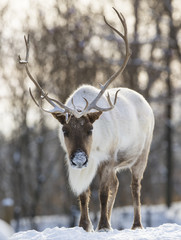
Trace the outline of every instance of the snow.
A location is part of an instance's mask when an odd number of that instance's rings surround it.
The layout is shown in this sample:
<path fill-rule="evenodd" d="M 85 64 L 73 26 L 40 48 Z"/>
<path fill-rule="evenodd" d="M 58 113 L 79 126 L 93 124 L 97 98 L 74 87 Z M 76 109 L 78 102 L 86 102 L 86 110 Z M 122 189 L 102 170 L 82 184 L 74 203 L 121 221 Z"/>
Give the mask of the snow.
<path fill-rule="evenodd" d="M 82 228 L 77 227 L 69 228 L 72 220 L 65 215 L 59 216 L 37 216 L 34 220 L 37 227 L 38 231 L 30 230 L 30 224 L 28 224 L 28 219 L 21 219 L 19 223 L 21 231 L 13 235 L 9 240 L 24 240 L 28 239 L 37 240 L 69 240 L 73 239 L 82 240 L 95 240 L 99 239 L 100 240 L 105 239 L 120 240 L 118 239 L 125 240 L 127 239 L 132 240 L 153 240 L 181 240 L 181 202 L 173 203 L 169 210 L 164 204 L 160 205 L 142 206 L 141 210 L 142 214 L 142 223 L 145 228 L 144 229 L 130 230 L 132 224 L 133 218 L 133 206 L 129 206 L 120 208 L 114 208 L 113 210 L 111 223 L 114 230 L 109 232 L 97 232 L 89 233 L 85 232 Z M 76 218 L 75 225 L 78 225 L 79 217 L 79 212 L 77 211 L 72 215 Z M 96 217 L 92 212 L 90 216 L 92 220 Z M 97 222 L 93 220 L 94 228 L 96 228 Z M 0 236 L 0 240 L 5 240 L 8 238 L 1 238 Z M 15 220 L 11 225 L 16 225 Z M 0 227 L 0 233 L 1 231 L 1 225 Z"/>
<path fill-rule="evenodd" d="M 46 229 L 46 228 L 63 227 L 69 227 L 70 225 L 70 220 L 68 216 L 66 215 L 60 215 L 62 216 L 56 215 L 51 215 L 49 216 L 37 216 L 34 218 L 34 222 L 35 226 L 37 226 L 38 231 L 42 231 Z M 18 223 L 19 227 L 19 231 L 26 231 L 31 229 L 32 225 L 29 219 L 30 218 L 21 218 Z M 12 219 L 11 224 L 15 230 L 16 228 L 17 223 L 14 219 L 13 221 Z"/>
<path fill-rule="evenodd" d="M 176 202 L 178 203 L 173 203 L 171 207 L 167 208 L 164 204 L 158 205 L 149 205 L 151 206 L 142 205 L 141 209 L 142 223 L 144 227 L 157 227 L 165 223 L 175 223 L 181 225 L 181 202 Z M 71 216 L 63 215 L 38 216 L 37 216 L 32 220 L 39 231 L 43 231 L 47 228 L 62 227 L 68 227 L 72 226 L 72 222 L 74 222 L 75 226 L 78 226 L 80 216 L 79 211 L 75 206 L 71 208 L 72 212 Z M 113 229 L 127 229 L 131 228 L 133 219 L 133 206 L 128 206 L 124 207 L 113 208 L 111 223 Z M 32 224 L 29 218 L 22 218 L 18 221 L 19 231 L 26 231 L 31 229 Z M 91 211 L 90 216 L 93 222 L 94 227 L 95 229 L 98 224 L 95 215 L 96 214 Z M 14 229 L 16 229 L 17 223 L 14 219 L 11 224 Z M 99 213 L 98 216 L 99 218 Z"/>
<path fill-rule="evenodd" d="M 78 227 L 70 228 L 66 228 L 64 227 L 60 228 L 56 227 L 51 229 L 49 228 L 46 229 L 42 232 L 38 232 L 34 230 L 32 230 L 25 232 L 20 232 L 15 234 L 11 237 L 8 239 L 13 240 L 24 240 L 28 239 L 37 240 L 73 240 L 77 239 L 86 240 L 122 240 L 172 240 L 172 239 L 176 240 L 180 240 L 181 238 L 181 226 L 180 226 L 176 224 L 164 224 L 160 226 L 155 228 L 152 227 L 150 228 L 133 230 L 127 229 L 121 231 L 115 230 L 108 232 L 93 232 L 89 233 Z"/>
<path fill-rule="evenodd" d="M 180 225 L 181 225 L 181 202 L 177 202 L 179 203 L 173 203 L 171 207 L 167 208 L 164 204 L 156 205 L 152 205 L 148 206 L 144 205 L 141 208 L 142 223 L 144 227 L 157 227 L 165 223 L 176 223 Z M 120 229 L 131 228 L 133 219 L 133 207 L 131 206 L 126 206 L 128 207 L 117 208 L 113 209 L 112 217 L 111 224 L 112 222 L 112 227 L 116 229 Z"/>

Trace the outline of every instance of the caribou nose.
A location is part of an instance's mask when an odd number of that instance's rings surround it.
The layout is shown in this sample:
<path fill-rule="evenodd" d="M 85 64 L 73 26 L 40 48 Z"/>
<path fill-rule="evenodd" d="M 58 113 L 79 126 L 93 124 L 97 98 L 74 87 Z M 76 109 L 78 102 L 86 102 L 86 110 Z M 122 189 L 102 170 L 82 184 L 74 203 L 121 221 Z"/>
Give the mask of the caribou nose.
<path fill-rule="evenodd" d="M 70 158 L 71 162 L 71 166 L 76 168 L 80 168 L 87 167 L 88 159 L 87 154 L 85 152 L 81 151 L 77 151 L 71 155 L 71 160 Z"/>

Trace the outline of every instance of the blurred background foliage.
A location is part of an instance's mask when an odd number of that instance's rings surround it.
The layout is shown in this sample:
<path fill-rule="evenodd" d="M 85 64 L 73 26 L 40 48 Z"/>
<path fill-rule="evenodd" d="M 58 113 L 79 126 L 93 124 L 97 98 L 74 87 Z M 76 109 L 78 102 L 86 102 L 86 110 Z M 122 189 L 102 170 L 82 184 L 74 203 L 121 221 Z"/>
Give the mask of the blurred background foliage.
<path fill-rule="evenodd" d="M 28 88 L 31 86 L 36 96 L 36 90 L 26 75 L 23 67 L 18 64 L 17 57 L 19 53 L 24 58 L 25 50 L 23 36 L 29 34 L 31 43 L 30 50 L 30 68 L 32 74 L 49 95 L 64 102 L 71 92 L 82 84 L 90 84 L 98 87 L 100 83 L 104 83 L 118 67 L 122 61 L 125 51 L 123 42 L 104 24 L 103 15 L 118 29 L 121 25 L 110 6 L 114 6 L 123 13 L 127 21 L 132 56 L 123 74 L 114 82 L 113 86 L 129 87 L 141 93 L 150 103 L 154 111 L 156 122 L 153 141 L 147 169 L 144 177 L 142 189 L 142 204 L 151 204 L 166 203 L 169 207 L 172 202 L 181 200 L 181 180 L 180 176 L 181 168 L 181 120 L 181 113 L 180 109 L 181 99 L 181 62 L 181 9 L 178 5 L 180 0 L 152 0 L 148 1 L 138 0 L 121 1 L 105 0 L 100 3 L 93 1 L 56 0 L 52 1 L 1 1 L 0 6 L 0 84 L 1 88 L 0 95 L 0 180 L 0 200 L 10 198 L 14 200 L 13 214 L 16 219 L 27 216 L 32 219 L 37 215 L 62 214 L 71 214 L 71 206 L 78 205 L 77 200 L 69 189 L 63 151 L 58 140 L 58 123 L 48 114 L 42 113 L 35 105 L 29 95 Z M 119 174 L 120 186 L 115 205 L 120 206 L 132 204 L 130 189 L 130 172 L 126 171 Z M 93 211 L 98 211 L 97 181 L 95 180 L 92 186 Z M 0 216 L 3 217 L 3 208 L 0 208 Z"/>

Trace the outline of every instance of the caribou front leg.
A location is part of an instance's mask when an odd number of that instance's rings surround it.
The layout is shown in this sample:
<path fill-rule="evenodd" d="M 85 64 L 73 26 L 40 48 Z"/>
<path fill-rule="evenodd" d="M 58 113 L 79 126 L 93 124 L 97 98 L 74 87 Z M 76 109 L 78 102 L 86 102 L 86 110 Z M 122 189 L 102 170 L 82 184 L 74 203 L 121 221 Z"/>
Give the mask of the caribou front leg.
<path fill-rule="evenodd" d="M 109 187 L 107 186 L 103 187 L 105 188 L 100 189 L 100 209 L 101 213 L 100 220 L 98 226 L 98 230 L 101 231 L 108 231 L 112 228 L 111 227 L 108 217 L 108 205 L 109 191 Z"/>
<path fill-rule="evenodd" d="M 118 182 L 115 172 L 111 171 L 110 172 L 110 167 L 109 165 L 104 167 L 101 172 L 100 191 L 100 209 L 101 213 L 100 220 L 98 226 L 98 230 L 101 231 L 107 231 L 111 230 L 111 222 L 110 224 L 112 210 L 117 192 L 119 183 Z"/>
<path fill-rule="evenodd" d="M 90 190 L 89 188 L 86 192 L 82 193 L 79 197 L 80 203 L 80 207 L 81 215 L 79 225 L 81 227 L 88 232 L 89 232 L 93 231 L 93 227 L 89 216 L 89 208 L 90 194 Z"/>
<path fill-rule="evenodd" d="M 113 173 L 112 178 L 110 184 L 110 191 L 108 205 L 108 218 L 110 222 L 111 220 L 112 209 L 114 204 L 118 189 L 119 185 L 119 182 L 117 177 L 115 173 Z"/>

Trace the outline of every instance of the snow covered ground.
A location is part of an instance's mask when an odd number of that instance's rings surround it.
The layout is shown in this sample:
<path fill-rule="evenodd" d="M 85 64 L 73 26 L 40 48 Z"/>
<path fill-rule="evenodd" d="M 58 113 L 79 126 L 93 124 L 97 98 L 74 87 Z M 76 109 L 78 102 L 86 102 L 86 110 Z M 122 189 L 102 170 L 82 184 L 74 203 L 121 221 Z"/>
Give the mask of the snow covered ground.
<path fill-rule="evenodd" d="M 165 224 L 155 228 L 148 228 L 140 230 L 134 230 L 126 229 L 121 231 L 115 230 L 108 232 L 97 232 L 89 233 L 85 232 L 82 228 L 77 227 L 71 228 L 63 228 L 65 227 L 59 228 L 57 227 L 52 229 L 48 228 L 43 231 L 44 232 L 39 232 L 32 230 L 25 232 L 20 232 L 16 234 L 15 234 L 8 240 L 25 240 L 29 239 L 36 240 L 88 240 L 181 240 L 181 226 L 180 226 L 176 224 Z"/>
<path fill-rule="evenodd" d="M 149 227 L 157 227 L 165 223 L 175 223 L 181 225 L 181 202 L 176 202 L 178 203 L 173 203 L 169 209 L 164 205 L 157 205 L 145 206 L 143 205 L 141 209 L 142 221 L 144 228 Z M 37 216 L 34 218 L 34 222 L 38 230 L 38 231 L 42 231 L 47 228 L 62 227 L 68 227 L 72 226 L 72 219 L 65 215 L 53 215 L 51 216 L 40 216 L 42 217 Z M 126 206 L 128 207 L 114 208 L 113 210 L 111 224 L 112 222 L 112 228 L 120 230 L 125 229 L 131 228 L 133 220 L 133 206 Z M 26 231 L 31 229 L 31 224 L 28 218 L 22 218 L 18 224 L 19 226 L 19 231 Z M 74 226 L 78 226 L 79 218 L 79 211 L 74 211 L 75 222 Z M 96 228 L 97 222 L 93 219 L 95 219 L 95 215 L 91 212 L 91 218 L 93 222 L 95 228 Z M 16 228 L 17 222 L 12 220 L 12 225 L 15 230 Z"/>
<path fill-rule="evenodd" d="M 121 239 L 138 240 L 155 239 L 166 240 L 181 240 L 181 202 L 177 203 L 174 203 L 171 208 L 168 209 L 165 205 L 149 206 L 142 206 L 142 222 L 145 229 L 141 230 L 136 230 L 134 231 L 130 230 L 132 224 L 133 218 L 133 207 L 131 206 L 121 208 L 117 208 L 113 209 L 112 220 L 112 227 L 114 230 L 108 233 L 97 232 L 91 233 L 86 233 L 83 229 L 78 227 L 70 228 L 70 219 L 66 216 L 59 216 L 37 217 L 36 216 L 35 221 L 38 231 L 33 230 L 29 230 L 30 226 L 27 219 L 22 219 L 20 222 L 20 228 L 21 232 L 15 234 L 9 239 L 14 240 L 24 240 L 28 239 L 39 240 L 68 240 L 75 239 L 79 240 L 85 239 L 89 240 L 106 239 L 112 239 L 117 240 Z M 77 216 L 76 225 L 78 225 L 79 216 Z M 94 215 L 92 213 L 90 218 L 94 219 Z M 94 227 L 96 227 L 96 222 L 94 222 Z M 121 229 L 125 229 L 121 231 Z"/>

